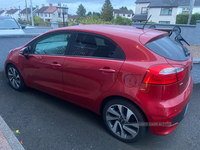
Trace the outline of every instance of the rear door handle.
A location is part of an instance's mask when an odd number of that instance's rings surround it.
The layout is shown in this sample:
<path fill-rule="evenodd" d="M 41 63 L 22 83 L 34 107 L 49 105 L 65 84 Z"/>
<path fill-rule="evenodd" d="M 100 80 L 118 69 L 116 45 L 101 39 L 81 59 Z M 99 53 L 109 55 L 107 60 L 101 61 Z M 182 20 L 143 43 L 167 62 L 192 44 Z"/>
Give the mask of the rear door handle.
<path fill-rule="evenodd" d="M 99 69 L 99 71 L 104 72 L 111 73 L 115 73 L 115 70 L 113 69 Z"/>

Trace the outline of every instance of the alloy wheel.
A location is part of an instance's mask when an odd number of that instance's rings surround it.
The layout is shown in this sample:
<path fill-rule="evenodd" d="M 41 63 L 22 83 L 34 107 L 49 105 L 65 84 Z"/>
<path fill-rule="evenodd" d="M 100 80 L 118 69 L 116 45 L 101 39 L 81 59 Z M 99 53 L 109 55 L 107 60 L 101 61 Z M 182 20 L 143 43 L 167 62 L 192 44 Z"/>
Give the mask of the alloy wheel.
<path fill-rule="evenodd" d="M 132 139 L 137 136 L 137 135 L 139 131 L 139 125 L 138 120 L 134 113 L 128 108 L 125 106 L 118 104 L 116 104 L 109 107 L 106 112 L 106 120 L 109 127 L 113 133 L 123 139 Z"/>
<path fill-rule="evenodd" d="M 11 84 L 13 88 L 18 89 L 20 87 L 21 83 L 20 75 L 18 71 L 13 67 L 9 67 L 8 70 L 7 74 L 8 76 L 9 81 Z"/>

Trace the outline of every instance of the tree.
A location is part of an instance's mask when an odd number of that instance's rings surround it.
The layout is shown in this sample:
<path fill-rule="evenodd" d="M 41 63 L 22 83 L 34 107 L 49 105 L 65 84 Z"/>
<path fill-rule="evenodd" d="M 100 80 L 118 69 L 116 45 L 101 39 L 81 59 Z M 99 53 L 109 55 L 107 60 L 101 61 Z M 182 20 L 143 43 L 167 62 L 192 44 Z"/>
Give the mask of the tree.
<path fill-rule="evenodd" d="M 91 10 L 90 12 L 88 12 L 87 16 L 91 16 L 92 14 Z"/>
<path fill-rule="evenodd" d="M 95 15 L 99 17 L 100 19 L 100 13 L 98 12 L 93 12 L 93 15 Z"/>
<path fill-rule="evenodd" d="M 78 7 L 77 12 L 76 10 L 77 16 L 77 20 L 81 19 L 79 18 L 84 18 L 86 15 L 86 10 L 82 4 L 81 3 Z"/>
<path fill-rule="evenodd" d="M 126 6 L 122 6 L 120 9 L 128 10 Z"/>
<path fill-rule="evenodd" d="M 113 8 L 111 3 L 110 0 L 105 0 L 105 4 L 104 2 L 101 13 L 101 19 L 105 21 L 111 21 L 113 18 Z"/>

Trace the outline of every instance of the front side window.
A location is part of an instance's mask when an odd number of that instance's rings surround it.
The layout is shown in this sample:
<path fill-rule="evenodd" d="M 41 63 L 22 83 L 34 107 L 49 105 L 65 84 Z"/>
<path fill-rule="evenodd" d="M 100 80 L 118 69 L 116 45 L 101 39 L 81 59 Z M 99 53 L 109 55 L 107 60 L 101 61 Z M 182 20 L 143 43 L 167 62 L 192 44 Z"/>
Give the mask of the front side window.
<path fill-rule="evenodd" d="M 172 8 L 161 8 L 161 15 L 172 15 Z"/>
<path fill-rule="evenodd" d="M 48 55 L 64 55 L 68 44 L 69 39 L 71 35 L 72 34 L 56 34 L 58 35 L 53 35 L 46 37 L 46 38 L 39 41 L 35 44 L 35 49 L 33 53 L 35 54 Z"/>

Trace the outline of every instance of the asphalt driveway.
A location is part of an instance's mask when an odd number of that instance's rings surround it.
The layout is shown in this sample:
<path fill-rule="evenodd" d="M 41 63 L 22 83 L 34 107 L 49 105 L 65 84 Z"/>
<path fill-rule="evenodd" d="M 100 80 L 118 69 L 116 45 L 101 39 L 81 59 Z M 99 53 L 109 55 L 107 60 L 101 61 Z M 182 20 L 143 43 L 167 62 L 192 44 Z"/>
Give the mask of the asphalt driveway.
<path fill-rule="evenodd" d="M 30 88 L 23 92 L 17 92 L 11 88 L 6 80 L 4 73 L 0 71 L 0 114 L 12 131 L 19 130 L 20 134 L 15 135 L 19 141 L 22 141 L 25 149 L 30 150 L 83 150 L 93 149 L 98 150 L 127 150 L 131 149 L 138 150 L 150 149 L 155 150 L 165 149 L 167 150 L 171 149 L 184 150 L 193 149 L 195 150 L 200 149 L 200 111 L 199 107 L 200 105 L 199 100 L 200 94 L 199 90 L 200 88 L 200 84 L 194 85 L 194 88 L 187 114 L 184 119 L 172 133 L 166 136 L 157 136 L 151 135 L 149 131 L 144 139 L 136 143 L 130 144 L 122 143 L 111 136 L 104 127 L 101 117 L 92 112 L 52 96 Z"/>

